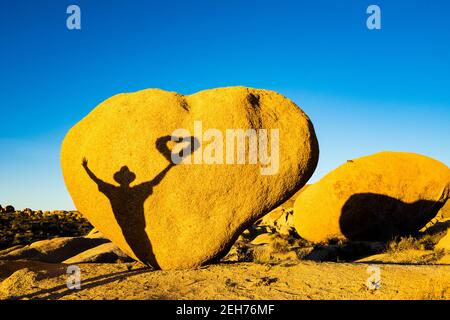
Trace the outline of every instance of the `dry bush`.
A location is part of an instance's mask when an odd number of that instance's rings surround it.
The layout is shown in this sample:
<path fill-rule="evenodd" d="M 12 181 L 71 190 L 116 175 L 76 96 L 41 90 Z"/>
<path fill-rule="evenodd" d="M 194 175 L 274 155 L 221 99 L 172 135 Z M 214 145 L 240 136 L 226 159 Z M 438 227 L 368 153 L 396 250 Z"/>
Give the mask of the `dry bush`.
<path fill-rule="evenodd" d="M 387 244 L 387 248 L 386 253 L 396 253 L 401 251 L 412 250 L 425 250 L 425 248 L 422 242 L 418 239 L 411 236 L 407 236 L 409 237 L 402 237 L 398 239 L 395 239 L 391 241 Z"/>

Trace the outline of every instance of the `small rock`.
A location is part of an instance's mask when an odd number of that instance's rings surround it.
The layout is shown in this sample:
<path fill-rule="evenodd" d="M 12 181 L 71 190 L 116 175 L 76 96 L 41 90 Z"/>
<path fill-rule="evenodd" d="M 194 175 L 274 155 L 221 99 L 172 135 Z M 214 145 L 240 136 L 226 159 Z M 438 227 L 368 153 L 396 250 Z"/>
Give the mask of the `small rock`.
<path fill-rule="evenodd" d="M 124 253 L 113 243 L 109 242 L 110 243 L 105 243 L 80 253 L 79 254 L 62 262 L 68 264 L 93 263 L 115 263 L 119 261 L 122 262 L 132 262 L 133 260 Z"/>
<path fill-rule="evenodd" d="M 274 210 L 273 210 L 263 217 L 260 222 L 260 225 L 273 226 L 274 228 L 275 224 L 275 221 L 281 217 L 284 211 L 284 209 L 279 207 Z"/>
<path fill-rule="evenodd" d="M 446 265 L 450 265 L 450 254 L 445 254 L 442 258 L 441 257 L 437 263 L 440 264 Z"/>
<path fill-rule="evenodd" d="M 264 277 L 261 278 L 257 280 L 259 281 L 256 282 L 256 286 L 268 286 L 278 281 L 278 278 Z"/>
<path fill-rule="evenodd" d="M 446 203 L 441 209 L 438 213 L 437 218 L 441 221 L 448 219 L 450 219 L 450 201 L 447 201 Z"/>
<path fill-rule="evenodd" d="M 24 247 L 24 245 L 17 245 L 15 246 L 14 246 L 7 248 L 3 250 L 0 250 L 0 257 L 7 254 L 11 252 L 19 249 Z"/>
<path fill-rule="evenodd" d="M 397 252 L 389 253 L 385 253 L 369 256 L 355 261 L 361 263 L 394 263 L 417 264 L 427 264 L 436 262 L 436 255 L 433 251 L 429 250 L 422 250 L 410 249 Z"/>
<path fill-rule="evenodd" d="M 265 226 L 273 229 L 280 233 L 285 235 L 289 235 L 295 231 L 293 212 L 293 209 L 287 209 L 280 207 L 277 208 L 262 218 L 259 224 L 261 226 Z"/>
<path fill-rule="evenodd" d="M 104 236 L 98 229 L 94 228 L 84 237 L 93 239 L 98 238 L 103 238 L 107 239 Z"/>
<path fill-rule="evenodd" d="M 435 247 L 435 249 L 441 250 L 450 251 L 450 229 L 447 233 L 447 235 L 442 238 L 437 244 Z"/>
<path fill-rule="evenodd" d="M 7 213 L 11 213 L 15 212 L 15 208 L 13 206 L 9 205 L 8 205 L 4 208 L 4 212 Z"/>
<path fill-rule="evenodd" d="M 269 245 L 263 245 L 259 246 L 252 248 L 249 254 L 251 255 L 253 261 L 259 263 L 266 263 L 283 261 L 287 260 L 291 260 L 298 261 L 298 257 L 295 251 L 280 252 L 276 250 L 276 249 Z"/>
<path fill-rule="evenodd" d="M 272 234 L 266 233 L 258 235 L 255 239 L 254 238 L 251 242 L 251 244 L 255 245 L 270 244 L 274 241 L 274 235 Z"/>
<path fill-rule="evenodd" d="M 35 272 L 27 268 L 25 268 L 17 271 L 1 282 L 0 287 L 0 299 L 13 299 L 23 295 L 25 293 L 36 287 L 36 285 L 38 278 L 38 274 Z"/>
<path fill-rule="evenodd" d="M 33 260 L 54 263 L 59 263 L 84 251 L 95 247 L 108 241 L 107 239 L 93 239 L 81 237 L 62 237 L 46 240 L 38 241 L 19 249 L 11 251 L 4 255 L 0 256 L 0 260 L 17 260 L 21 259 L 28 260 Z"/>

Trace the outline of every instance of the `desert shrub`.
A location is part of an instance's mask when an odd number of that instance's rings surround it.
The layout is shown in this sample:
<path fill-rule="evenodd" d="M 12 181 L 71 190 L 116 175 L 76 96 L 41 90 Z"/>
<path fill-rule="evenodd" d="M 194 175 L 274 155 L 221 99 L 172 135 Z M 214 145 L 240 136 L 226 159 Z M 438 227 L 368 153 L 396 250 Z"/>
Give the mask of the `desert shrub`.
<path fill-rule="evenodd" d="M 388 242 L 387 247 L 387 251 L 388 253 L 392 253 L 400 251 L 411 250 L 423 250 L 425 249 L 423 243 L 418 239 L 411 236 L 407 236 L 409 237 L 401 237 Z"/>

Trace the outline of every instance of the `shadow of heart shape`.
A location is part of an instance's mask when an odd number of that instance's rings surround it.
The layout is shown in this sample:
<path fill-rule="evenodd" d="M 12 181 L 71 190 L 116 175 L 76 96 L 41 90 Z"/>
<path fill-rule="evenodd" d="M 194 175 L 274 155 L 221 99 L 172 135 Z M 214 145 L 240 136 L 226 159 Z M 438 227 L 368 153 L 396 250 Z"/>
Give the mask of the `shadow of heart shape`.
<path fill-rule="evenodd" d="M 175 164 L 179 164 L 173 162 L 172 157 L 173 153 L 172 149 L 167 145 L 171 142 L 175 142 L 177 144 L 186 144 L 186 146 L 181 149 L 178 153 L 177 157 L 182 160 L 197 150 L 200 146 L 200 142 L 197 138 L 193 136 L 187 137 L 176 137 L 168 135 L 157 139 L 155 144 L 157 149 L 170 163 Z"/>

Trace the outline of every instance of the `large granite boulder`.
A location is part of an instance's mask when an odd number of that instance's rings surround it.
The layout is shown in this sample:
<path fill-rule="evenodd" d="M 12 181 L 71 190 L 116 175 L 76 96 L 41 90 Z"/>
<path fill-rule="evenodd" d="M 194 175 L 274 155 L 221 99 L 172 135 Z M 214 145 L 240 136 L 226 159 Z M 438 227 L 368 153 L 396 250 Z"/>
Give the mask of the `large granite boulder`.
<path fill-rule="evenodd" d="M 314 171 L 318 160 L 318 145 L 312 124 L 306 114 L 290 100 L 275 92 L 241 87 L 230 87 L 204 91 L 188 96 L 156 89 L 150 89 L 128 94 L 119 94 L 103 102 L 69 131 L 62 145 L 61 162 L 66 185 L 78 210 L 85 215 L 94 226 L 128 255 L 156 268 L 190 268 L 217 260 L 224 256 L 240 233 L 255 221 L 290 197 L 306 183 Z"/>

